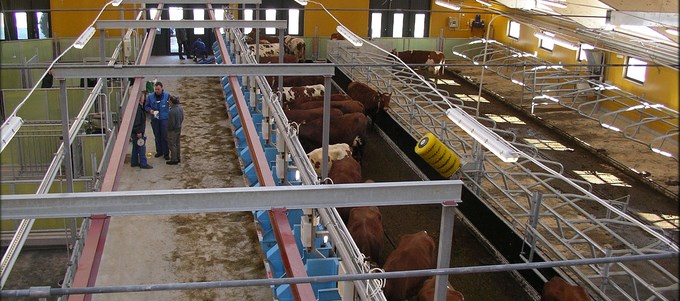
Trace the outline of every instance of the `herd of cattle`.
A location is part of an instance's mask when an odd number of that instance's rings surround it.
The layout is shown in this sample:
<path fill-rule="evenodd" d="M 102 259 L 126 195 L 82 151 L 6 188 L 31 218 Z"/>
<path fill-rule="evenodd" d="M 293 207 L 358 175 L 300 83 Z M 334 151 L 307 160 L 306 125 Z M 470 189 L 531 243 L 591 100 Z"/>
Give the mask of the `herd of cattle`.
<path fill-rule="evenodd" d="M 328 177 L 333 184 L 372 182 L 362 177 L 361 162 L 362 150 L 365 143 L 369 117 L 373 120 L 382 112 L 388 109 L 391 95 L 378 92 L 362 82 L 353 82 L 348 85 L 347 94 L 335 93 L 330 94 L 331 101 L 329 138 Z M 424 231 L 402 236 L 395 250 L 391 252 L 383 264 L 380 257 L 384 242 L 384 235 L 381 212 L 377 206 L 338 208 L 339 213 L 358 248 L 372 265 L 381 266 L 386 271 L 400 271 L 436 268 L 436 249 L 434 240 Z M 281 104 L 288 121 L 297 125 L 299 140 L 318 175 L 321 176 L 321 163 L 323 159 L 321 154 L 324 87 L 324 78 L 320 76 L 293 76 L 282 78 Z M 388 300 L 406 300 L 416 296 L 422 301 L 433 300 L 434 290 L 434 278 L 421 277 L 387 279 L 383 291 Z M 408 64 L 434 64 L 443 63 L 443 54 L 433 51 L 392 52 Z M 278 37 L 260 35 L 260 63 L 277 63 L 279 52 Z M 284 39 L 286 55 L 283 62 L 297 62 L 304 61 L 304 43 L 303 39 L 286 36 Z M 560 288 L 556 289 L 544 289 L 544 292 L 556 292 L 559 297 L 572 286 L 560 286 L 552 281 L 545 284 Z M 464 300 L 463 294 L 448 286 L 446 300 Z M 274 90 L 279 86 L 278 77 L 266 78 Z M 588 300 L 590 299 L 557 298 L 544 296 L 543 300 Z M 254 30 L 245 38 L 249 44 L 255 40 Z M 255 45 L 250 45 L 252 52 Z"/>

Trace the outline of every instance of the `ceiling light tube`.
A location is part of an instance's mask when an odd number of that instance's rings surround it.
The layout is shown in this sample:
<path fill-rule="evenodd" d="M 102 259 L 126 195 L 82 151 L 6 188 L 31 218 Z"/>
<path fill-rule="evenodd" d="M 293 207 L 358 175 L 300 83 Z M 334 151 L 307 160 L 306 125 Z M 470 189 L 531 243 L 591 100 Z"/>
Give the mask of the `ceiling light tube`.
<path fill-rule="evenodd" d="M 540 1 L 540 5 L 541 4 L 554 7 L 561 8 L 565 8 L 567 7 L 566 3 L 564 3 L 560 1 L 549 1 L 544 0 Z"/>
<path fill-rule="evenodd" d="M 481 0 L 477 0 L 475 1 L 483 5 L 490 7 L 493 5 L 489 3 L 489 2 Z"/>
<path fill-rule="evenodd" d="M 345 27 L 341 25 L 340 25 L 336 27 L 337 32 L 341 34 L 344 38 L 352 44 L 357 47 L 361 47 L 363 45 L 363 41 L 356 35 L 348 29 Z"/>
<path fill-rule="evenodd" d="M 442 0 L 438 0 L 434 2 L 436 3 L 434 4 L 457 11 L 461 9 L 461 6 Z"/>
<path fill-rule="evenodd" d="M 11 140 L 15 135 L 23 124 L 24 123 L 22 118 L 17 116 L 10 116 L 5 122 L 2 126 L 0 130 L 1 134 L 1 138 L 0 153 L 8 145 Z"/>
<path fill-rule="evenodd" d="M 96 31 L 95 27 L 90 26 L 77 38 L 73 45 L 74 48 L 80 49 L 84 48 L 84 47 L 92 37 Z"/>
<path fill-rule="evenodd" d="M 115 7 L 119 6 L 122 2 L 124 0 L 112 0 L 110 3 Z"/>
<path fill-rule="evenodd" d="M 669 28 L 664 31 L 669 34 L 674 36 L 678 36 L 678 31 L 677 29 L 673 29 Z"/>
<path fill-rule="evenodd" d="M 537 32 L 533 35 L 537 38 L 544 40 L 551 41 L 555 44 L 571 50 L 578 50 L 578 45 L 574 43 L 554 37 L 541 32 Z"/>
<path fill-rule="evenodd" d="M 484 126 L 471 116 L 459 108 L 451 108 L 446 111 L 447 117 L 453 121 L 456 125 L 462 129 L 477 141 L 493 153 L 504 162 L 516 162 L 519 158 L 519 151 L 495 133 Z"/>
<path fill-rule="evenodd" d="M 307 0 L 296 0 L 294 1 L 303 6 L 305 6 L 309 3 L 308 2 Z"/>

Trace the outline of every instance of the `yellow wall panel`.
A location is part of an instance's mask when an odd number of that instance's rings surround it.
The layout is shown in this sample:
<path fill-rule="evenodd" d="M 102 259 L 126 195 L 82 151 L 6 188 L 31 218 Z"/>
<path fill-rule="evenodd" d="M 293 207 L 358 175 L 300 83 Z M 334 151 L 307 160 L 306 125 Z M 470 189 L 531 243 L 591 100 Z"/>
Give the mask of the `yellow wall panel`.
<path fill-rule="evenodd" d="M 57 38 L 72 37 L 78 37 L 94 20 L 101 9 L 109 0 L 51 0 L 50 5 L 52 10 L 51 17 L 53 36 Z M 114 7 L 109 5 L 99 18 L 101 20 L 121 20 L 120 8 L 131 8 L 134 6 L 122 4 L 118 7 Z M 112 30 L 107 30 L 107 37 L 120 36 L 120 30 L 114 29 Z M 133 19 L 135 15 L 133 11 L 125 11 L 125 19 Z M 98 31 L 95 36 L 99 35 Z"/>
<path fill-rule="evenodd" d="M 484 12 L 480 10 L 478 11 L 472 8 L 464 8 L 460 11 L 455 11 L 436 5 L 435 0 L 431 0 L 430 28 L 429 35 L 431 37 L 438 37 L 443 28 L 443 38 L 468 38 L 476 34 L 481 37 L 484 33 L 480 30 L 479 32 L 475 31 L 473 35 L 470 25 L 478 13 L 485 24 L 485 30 L 487 27 L 492 15 Z M 458 20 L 459 28 L 448 28 L 449 17 L 452 17 Z M 480 5 L 476 3 L 473 4 L 468 1 L 465 5 Z"/>
<path fill-rule="evenodd" d="M 368 8 L 369 2 L 364 0 L 346 0 L 342 1 L 326 0 L 316 0 L 321 3 L 341 22 L 350 30 L 356 34 L 363 37 L 368 36 L 368 23 L 369 17 Z M 317 27 L 319 37 L 329 37 L 332 33 L 336 32 L 337 23 L 318 5 L 310 2 L 305 8 L 304 13 L 304 36 L 313 36 Z"/>

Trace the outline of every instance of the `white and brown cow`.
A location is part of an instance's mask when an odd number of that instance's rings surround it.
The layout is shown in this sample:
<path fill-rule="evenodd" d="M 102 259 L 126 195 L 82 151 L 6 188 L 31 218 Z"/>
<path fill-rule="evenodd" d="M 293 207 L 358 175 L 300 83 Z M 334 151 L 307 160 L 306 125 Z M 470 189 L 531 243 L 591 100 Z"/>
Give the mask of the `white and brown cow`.
<path fill-rule="evenodd" d="M 291 87 L 284 87 L 282 93 L 282 103 L 286 104 L 286 103 L 294 101 L 302 98 L 309 97 L 320 96 L 324 95 L 325 88 L 323 84 L 318 84 L 316 85 L 301 86 Z"/>
<path fill-rule="evenodd" d="M 304 62 L 306 53 L 305 47 L 306 48 L 304 39 L 290 36 L 284 36 L 284 44 L 287 53 L 292 54 L 298 59 L 298 62 Z"/>
<path fill-rule="evenodd" d="M 280 52 L 278 47 L 280 47 L 278 43 L 273 43 L 271 44 L 261 44 L 260 43 L 258 52 L 260 57 L 278 57 Z M 256 54 L 255 49 L 256 44 L 249 44 L 248 47 L 250 51 Z"/>
<path fill-rule="evenodd" d="M 441 52 L 437 51 L 415 50 L 410 50 L 399 52 L 393 49 L 392 54 L 398 56 L 406 65 L 415 64 L 424 64 L 428 65 L 427 70 L 437 75 L 442 75 L 444 70 L 445 59 L 445 55 Z"/>
<path fill-rule="evenodd" d="M 335 144 L 329 145 L 327 163 L 329 171 L 330 170 L 334 161 L 340 160 L 352 155 L 352 151 L 349 145 L 345 143 L 339 143 Z M 318 148 L 306 154 L 312 164 L 318 176 L 321 176 L 322 162 L 323 161 L 322 154 L 322 148 Z"/>

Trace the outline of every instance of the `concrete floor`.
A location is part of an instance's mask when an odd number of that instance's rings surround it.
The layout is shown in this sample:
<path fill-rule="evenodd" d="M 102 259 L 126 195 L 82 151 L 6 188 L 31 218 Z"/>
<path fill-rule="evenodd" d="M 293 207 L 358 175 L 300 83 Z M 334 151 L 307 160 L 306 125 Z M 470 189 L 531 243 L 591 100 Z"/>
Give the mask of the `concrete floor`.
<path fill-rule="evenodd" d="M 174 215 L 152 215 L 121 217 L 112 216 L 96 286 L 166 283 L 265 278 L 262 252 L 258 244 L 251 212 L 238 213 L 190 214 Z M 229 187 L 244 186 L 223 104 L 223 95 L 217 78 L 185 78 L 179 77 L 158 79 L 164 83 L 165 92 L 180 96 L 185 115 L 181 141 L 182 162 L 178 165 L 166 165 L 163 158 L 154 158 L 155 149 L 153 133 L 147 119 L 147 158 L 153 169 L 146 170 L 130 167 L 129 153 L 121 173 L 118 191 Z M 271 291 L 268 287 L 241 288 L 183 291 L 170 291 L 95 295 L 93 299 L 98 301 L 109 300 L 272 300 Z M 191 60 L 179 61 L 176 56 L 151 57 L 150 64 L 194 64 Z M 214 162 L 226 162 L 216 167 Z"/>

